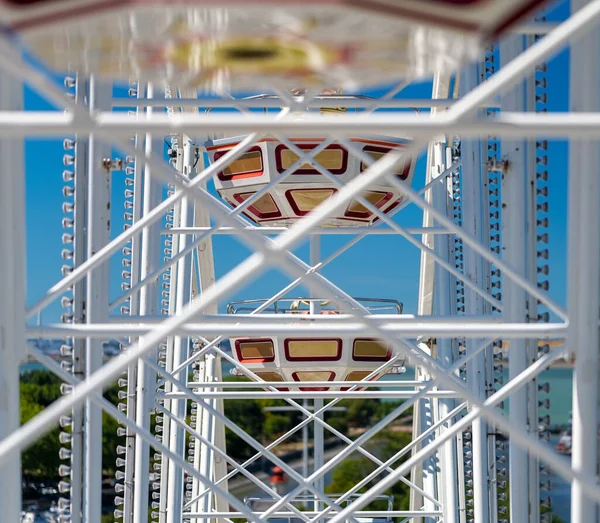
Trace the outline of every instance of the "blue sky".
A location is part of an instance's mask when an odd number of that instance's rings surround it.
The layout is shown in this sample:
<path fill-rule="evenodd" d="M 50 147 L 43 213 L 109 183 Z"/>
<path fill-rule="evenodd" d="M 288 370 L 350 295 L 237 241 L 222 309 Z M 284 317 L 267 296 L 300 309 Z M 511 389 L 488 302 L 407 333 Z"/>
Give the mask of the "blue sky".
<path fill-rule="evenodd" d="M 45 290 L 61 278 L 62 221 L 63 155 L 62 140 L 26 140 L 26 187 L 28 304 L 32 304 L 44 295 Z M 416 313 L 420 258 L 419 251 L 400 237 L 374 236 L 366 238 L 325 268 L 323 274 L 351 295 L 367 297 L 392 298 L 403 302 L 407 313 Z M 550 296 L 560 304 L 565 305 L 567 186 L 568 149 L 565 141 L 551 141 L 549 145 L 550 290 Z M 568 51 L 564 50 L 548 64 L 548 111 L 564 111 L 568 109 Z M 223 275 L 249 255 L 250 251 L 233 237 L 215 236 L 214 247 L 217 278 Z M 268 298 L 290 282 L 290 278 L 273 269 L 235 294 L 232 299 Z M 113 184 L 113 237 L 122 232 L 124 189 L 122 175 L 116 172 Z M 403 226 L 421 226 L 421 212 L 412 204 L 396 215 L 395 220 Z M 322 256 L 326 257 L 352 238 L 351 236 L 325 236 L 322 240 Z M 27 110 L 55 110 L 45 100 L 26 88 L 25 105 Z M 121 258 L 117 255 L 111 262 L 111 297 L 115 298 L 120 291 Z M 409 86 L 398 97 L 430 97 L 432 86 L 427 82 Z M 549 21 L 564 20 L 568 13 L 568 2 L 559 2 L 550 5 L 547 17 Z M 58 300 L 43 312 L 43 324 L 58 321 L 62 310 Z M 414 187 L 419 188 L 424 184 L 424 156 L 416 165 Z M 308 248 L 304 244 L 295 252 L 308 262 Z M 385 89 L 363 93 L 373 95 L 383 94 Z M 295 296 L 308 294 L 305 290 L 298 290 Z"/>

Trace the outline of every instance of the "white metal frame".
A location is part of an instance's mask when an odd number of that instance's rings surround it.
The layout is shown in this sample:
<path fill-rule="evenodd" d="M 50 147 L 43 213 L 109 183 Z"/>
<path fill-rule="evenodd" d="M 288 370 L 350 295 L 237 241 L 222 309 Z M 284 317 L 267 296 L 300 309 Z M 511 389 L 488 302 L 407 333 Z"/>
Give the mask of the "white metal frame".
<path fill-rule="evenodd" d="M 534 46 L 524 50 L 523 37 L 511 35 L 502 43 L 503 68 L 483 83 L 473 64 L 460 83 L 468 92 L 456 102 L 445 98 L 422 105 L 448 109 L 429 116 L 402 113 L 345 115 L 330 121 L 310 116 L 295 121 L 284 108 L 277 116 L 178 114 L 173 108 L 227 105 L 245 110 L 251 106 L 321 107 L 327 104 L 313 96 L 297 99 L 280 92 L 278 98 L 211 102 L 159 95 L 154 103 L 151 84 L 126 105 L 147 108 L 136 117 L 108 112 L 111 104 L 93 78 L 89 80 L 90 106 L 68 102 L 42 73 L 24 64 L 2 35 L 3 62 L 0 77 L 0 148 L 11 147 L 0 170 L 1 243 L 0 268 L 4 276 L 0 296 L 0 382 L 8 400 L 0 403 L 0 493 L 0 521 L 15 521 L 20 507 L 18 454 L 67 414 L 85 406 L 85 481 L 71 476 L 71 495 L 82 492 L 82 521 L 96 521 L 99 517 L 101 459 L 98 432 L 101 409 L 115 417 L 136 440 L 126 448 L 124 520 L 145 523 L 148 518 L 148 481 L 133 479 L 149 477 L 150 446 L 162 454 L 158 518 L 160 522 L 241 517 L 257 522 L 281 515 L 334 523 L 382 514 L 362 509 L 396 481 L 404 481 L 416 494 L 410 511 L 386 511 L 387 515 L 449 522 L 464 521 L 465 497 L 472 497 L 474 522 L 498 521 L 495 501 L 490 502 L 488 426 L 510 436 L 509 476 L 512 520 L 528 520 L 532 471 L 521 473 L 539 459 L 572 483 L 572 521 L 596 521 L 600 490 L 597 484 L 598 441 L 587 436 L 583 423 L 597 426 L 599 269 L 598 235 L 600 188 L 594 170 L 599 163 L 593 140 L 600 131 L 598 110 L 597 22 L 600 17 L 600 0 L 574 3 L 579 9 Z M 222 381 L 215 367 L 222 359 L 238 364 L 216 344 L 222 335 L 344 332 L 378 337 L 393 346 L 395 354 L 387 369 L 407 355 L 425 376 L 408 390 L 356 390 L 360 382 L 352 383 L 349 391 L 277 391 L 281 383 L 265 383 L 243 366 L 239 370 L 268 391 L 236 392 L 236 385 Z M 88 136 L 87 257 L 25 312 L 24 251 L 23 175 L 21 149 L 11 142 L 28 134 Z M 298 155 L 297 166 L 308 160 L 332 183 L 338 180 L 312 159 L 317 150 L 305 154 L 286 137 L 292 132 L 298 135 L 316 130 L 371 165 L 362 175 L 339 189 L 335 196 L 292 227 L 258 230 L 239 215 L 252 199 L 233 211 L 206 191 L 205 181 L 264 136 L 270 133 Z M 426 317 L 371 315 L 365 307 L 319 273 L 326 264 L 370 233 L 401 235 L 435 262 L 433 316 Z M 526 257 L 526 138 L 566 135 L 572 138 L 569 186 L 569 291 L 568 314 L 531 280 Z M 525 340 L 565 336 L 575 357 L 573 467 L 532 435 L 527 384 L 562 354 L 558 347 L 529 365 Z M 87 341 L 85 380 L 81 381 L 35 349 L 31 353 L 74 389 L 18 429 L 18 364 L 23 358 L 26 336 L 66 336 Z M 575 114 L 522 114 L 527 107 L 522 86 L 535 65 L 575 38 L 571 93 Z M 283 398 L 306 417 L 302 423 L 270 445 L 256 441 L 223 415 L 223 401 L 252 397 Z M 504 257 L 490 252 L 485 238 L 483 162 L 479 134 L 509 137 L 502 152 L 508 161 L 501 193 L 511 215 L 503 219 Z M 111 241 L 104 208 L 110 199 L 110 177 L 98 161 L 113 145 L 135 159 L 134 221 L 130 227 Z M 342 397 L 408 398 L 406 402 L 353 441 L 326 423 L 322 414 Z M 356 198 L 389 227 L 357 232 L 349 244 L 324 261 L 319 248 L 320 223 Z M 249 315 L 221 316 L 215 306 L 246 282 L 275 265 L 295 281 Z M 405 229 L 362 198 L 362 192 L 380 178 L 404 192 L 407 200 L 427 212 L 430 222 L 420 229 Z M 412 443 L 384 464 L 362 445 L 412 405 L 419 406 L 420 421 Z M 271 303 L 302 283 L 316 296 L 333 300 L 344 313 L 336 318 L 321 317 L 317 301 L 311 300 L 310 324 L 293 324 L 287 316 L 261 314 Z M 26 327 L 26 319 L 86 279 L 86 323 Z M 197 258 L 200 282 L 193 266 L 195 246 L 209 246 L 213 233 L 235 234 L 256 253 L 215 282 L 211 250 Z M 335 498 L 324 493 L 323 476 L 355 450 L 373 460 L 378 469 L 349 491 Z M 101 272 L 112 255 L 131 239 L 141 265 L 124 297 L 109 305 L 106 293 L 109 276 Z M 374 164 L 346 139 L 358 133 L 384 133 L 401 127 L 416 138 L 409 152 L 392 152 Z M 314 472 L 300 474 L 273 453 L 273 447 L 310 423 L 315 427 Z M 210 126 L 212 132 L 251 133 L 219 161 L 195 173 L 192 140 Z M 448 208 L 450 189 L 445 179 L 459 168 L 448 161 L 444 141 L 435 141 L 440 134 L 461 135 L 462 147 L 463 227 L 456 226 Z M 430 142 L 431 181 L 419 192 L 394 178 L 393 169 Z M 490 394 L 484 365 L 492 341 L 512 338 L 509 358 L 510 382 Z M 299 485 L 282 497 L 245 469 L 263 455 L 281 468 Z M 228 491 L 227 481 L 240 471 L 275 501 L 266 511 L 256 512 Z M 68 109 L 66 113 L 19 113 L 20 81 L 25 81 Z M 129 393 L 136 395 L 126 415 L 101 397 L 101 389 L 118 378 L 127 371 Z M 454 438 L 470 426 L 474 493 L 465 495 L 465 478 L 455 474 L 455 465 L 464 470 L 465 460 Z M 256 449 L 257 454 L 242 465 L 231 461 L 224 446 L 225 427 Z M 102 365 L 97 351 L 107 336 L 132 341 L 121 357 Z M 528 322 L 525 300 L 538 300 L 561 319 L 544 325 Z M 170 269 L 169 317 L 159 318 L 156 277 Z M 372 107 L 411 107 L 414 101 L 383 100 L 332 99 L 330 103 Z M 454 318 L 449 291 L 455 279 L 464 281 L 466 316 Z M 162 135 L 178 134 L 179 162 L 173 167 L 162 160 Z M 501 302 L 485 287 L 491 265 L 502 271 L 505 299 Z M 348 446 L 325 464 L 323 442 L 325 428 Z M 461 239 L 465 257 L 464 272 L 450 264 L 449 237 Z M 158 251 L 162 233 L 171 235 L 174 255 L 160 268 Z M 442 475 L 415 474 L 411 482 L 404 477 L 427 461 L 441 463 Z M 504 92 L 498 117 L 488 121 L 480 114 L 496 94 Z M 158 442 L 150 428 L 151 408 L 163 413 L 163 437 Z M 197 406 L 202 421 L 196 429 L 184 420 L 187 401 Z M 310 236 L 310 263 L 305 263 L 290 251 Z M 180 372 L 195 360 L 205 369 L 197 381 L 191 381 Z M 307 491 L 315 501 L 311 511 L 299 511 L 292 502 Z M 129 299 L 130 317 L 109 317 L 109 310 Z M 185 431 L 193 437 L 197 454 L 189 464 L 184 446 Z M 466 355 L 455 358 L 449 339 L 466 339 Z M 175 229 L 161 230 L 158 221 L 174 207 Z M 187 352 L 189 336 L 199 337 L 204 346 L 192 356 Z M 512 407 L 508 420 L 494 407 L 509 397 Z M 352 496 L 384 470 L 387 474 L 362 495 Z M 174 193 L 164 200 L 159 193 L 162 181 L 174 186 Z M 158 346 L 166 340 L 166 368 L 159 366 Z M 190 500 L 185 500 L 184 472 L 193 478 Z M 414 238 L 414 234 L 432 235 L 433 247 Z M 467 384 L 454 374 L 466 364 Z M 412 457 L 395 468 L 393 463 L 412 450 Z M 313 411 L 295 399 L 314 399 Z M 489 316 L 490 305 L 503 312 L 502 316 Z M 126 139 L 133 133 L 139 140 L 133 147 Z M 156 393 L 156 376 L 165 391 Z M 158 115 L 151 107 L 168 108 Z M 235 470 L 226 474 L 225 461 Z"/>

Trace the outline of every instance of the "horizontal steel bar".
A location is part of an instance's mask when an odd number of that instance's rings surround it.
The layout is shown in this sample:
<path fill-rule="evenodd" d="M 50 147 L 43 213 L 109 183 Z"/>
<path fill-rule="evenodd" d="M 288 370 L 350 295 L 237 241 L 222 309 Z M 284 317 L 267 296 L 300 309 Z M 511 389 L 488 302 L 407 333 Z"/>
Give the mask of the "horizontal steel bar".
<path fill-rule="evenodd" d="M 210 131 L 242 135 L 254 132 L 301 136 L 322 137 L 331 134 L 351 137 L 374 133 L 379 134 L 405 134 L 414 137 L 426 137 L 436 134 L 457 134 L 474 137 L 489 135 L 520 137 L 569 137 L 587 138 L 600 136 L 600 113 L 500 113 L 492 119 L 454 122 L 443 113 L 434 117 L 409 113 L 380 113 L 369 116 L 341 116 L 330 119 L 315 117 L 309 113 L 300 120 L 285 118 L 277 120 L 270 116 L 254 115 L 243 118 L 234 116 L 182 114 L 172 117 L 156 115 L 143 119 L 136 119 L 121 113 L 102 113 L 88 120 L 78 120 L 68 113 L 48 112 L 12 112 L 2 111 L 0 115 L 0 135 L 16 137 L 27 135 L 50 136 L 79 133 L 84 134 L 99 132 L 121 138 L 137 133 L 153 133 L 166 135 L 173 133 L 193 135 Z"/>
<path fill-rule="evenodd" d="M 292 406 L 284 407 L 286 406 L 274 406 L 272 407 L 263 407 L 262 411 L 277 412 L 297 412 L 298 409 Z M 334 407 L 336 406 L 327 408 L 327 412 L 343 412 L 347 411 L 347 407 Z M 303 406 L 304 409 L 310 411 L 314 411 L 314 406 Z"/>
<path fill-rule="evenodd" d="M 344 387 L 359 386 L 367 388 L 374 387 L 425 387 L 430 381 L 419 381 L 407 380 L 389 381 L 385 381 L 348 381 L 340 382 L 318 381 L 303 381 L 301 386 L 308 387 L 330 387 L 335 388 Z M 287 381 L 279 382 L 273 382 L 269 381 L 259 382 L 250 381 L 244 382 L 191 382 L 187 385 L 191 388 L 251 388 L 278 387 L 296 387 L 300 383 Z M 281 407 L 281 409 L 296 410 L 295 408 L 287 407 Z M 334 409 L 332 406 L 329 410 Z"/>
<path fill-rule="evenodd" d="M 385 227 L 370 227 L 366 228 L 362 227 L 326 227 L 316 228 L 311 231 L 310 235 L 359 235 L 368 230 L 369 235 L 399 235 L 400 233 L 392 229 Z M 266 235 L 271 234 L 279 234 L 290 229 L 287 227 L 260 227 L 247 227 L 244 229 L 238 229 L 230 227 L 221 227 L 214 231 L 213 234 L 243 234 L 244 231 L 251 231 Z M 213 229 L 210 227 L 178 227 L 170 229 L 162 229 L 161 234 L 191 234 L 202 233 Z M 441 227 L 411 227 L 405 229 L 408 233 L 416 235 L 421 234 L 450 234 L 447 230 Z"/>
<path fill-rule="evenodd" d="M 241 313 L 231 314 L 203 315 L 199 317 L 205 324 L 236 325 L 246 325 L 269 324 L 275 323 L 288 325 L 295 325 L 299 322 L 311 323 L 316 322 L 325 323 L 330 322 L 338 324 L 352 323 L 356 319 L 353 315 L 345 313 L 339 314 L 305 314 L 262 312 L 258 314 L 247 314 Z M 370 315 L 370 320 L 379 323 L 407 324 L 408 325 L 437 324 L 441 323 L 457 325 L 476 325 L 481 326 L 500 325 L 504 324 L 501 317 L 485 316 L 437 316 L 433 315 L 419 316 L 411 314 L 389 314 Z M 118 324 L 157 324 L 164 321 L 164 316 L 110 316 L 108 322 Z M 277 300 L 283 302 L 293 302 L 297 300 L 322 302 L 327 298 L 309 298 L 299 297 Z M 258 299 L 235 302 L 231 302 L 237 305 L 248 304 L 262 304 L 265 300 Z M 546 325 L 557 325 L 566 326 L 565 324 L 550 323 Z M 378 300 L 373 301 L 385 303 L 384 299 Z M 522 326 L 531 325 L 527 323 L 521 323 Z M 362 301 L 362 297 L 356 299 Z M 306 308 L 303 312 L 309 312 Z"/>
<path fill-rule="evenodd" d="M 203 399 L 219 398 L 224 400 L 276 398 L 281 399 L 287 398 L 296 399 L 310 398 L 335 399 L 340 397 L 349 398 L 393 398 L 404 399 L 411 398 L 419 394 L 419 391 L 317 391 L 301 391 L 263 391 L 215 392 L 203 391 L 201 395 Z M 425 392 L 422 396 L 437 398 L 463 398 L 459 393 L 452 391 L 434 391 Z M 155 398 L 158 400 L 167 398 L 172 399 L 189 397 L 185 392 L 170 392 L 168 393 L 156 393 Z M 302 382 L 296 382 L 295 386 L 304 386 Z M 334 382 L 329 382 L 330 387 Z"/>
<path fill-rule="evenodd" d="M 463 325 L 455 323 L 422 323 L 404 324 L 399 322 L 379 323 L 379 328 L 391 335 L 406 337 L 437 336 L 477 338 L 481 337 L 504 338 L 544 338 L 565 337 L 567 328 L 565 324 L 486 324 Z M 278 323 L 255 325 L 232 325 L 203 323 L 183 325 L 175 330 L 174 334 L 188 335 L 217 336 L 222 335 L 239 336 L 262 335 L 266 336 L 287 335 L 312 336 L 334 335 L 348 335 L 377 336 L 377 329 L 358 322 L 346 323 L 323 322 L 309 323 L 298 320 L 295 324 L 283 325 Z M 155 329 L 155 324 L 53 324 L 42 326 L 28 326 L 26 336 L 33 338 L 73 336 L 77 338 L 82 337 L 98 338 L 115 337 L 133 337 L 142 336 Z"/>
<path fill-rule="evenodd" d="M 356 517 L 386 518 L 391 517 L 434 517 L 443 515 L 441 511 L 427 511 L 358 511 L 353 515 Z M 236 518 L 245 517 L 242 513 L 236 512 L 191 512 L 183 514 L 184 519 L 209 518 Z M 277 512 L 269 515 L 266 519 L 283 518 L 290 518 L 297 517 L 294 513 L 288 512 Z M 321 512 L 307 511 L 302 511 L 302 513 L 308 516 L 316 516 Z M 337 513 L 337 511 L 332 511 L 331 514 Z"/>
<path fill-rule="evenodd" d="M 163 107 L 170 106 L 200 108 L 275 108 L 279 109 L 283 106 L 287 106 L 288 102 L 275 95 L 266 95 L 262 97 L 258 96 L 247 98 L 235 99 L 213 98 L 180 98 L 176 99 L 146 98 L 114 98 L 112 102 L 113 107 Z M 345 108 L 363 108 L 375 106 L 379 108 L 398 109 L 429 108 L 433 107 L 446 108 L 451 106 L 456 101 L 452 99 L 408 98 L 385 100 L 367 96 L 317 96 L 305 105 L 310 108 L 338 108 L 342 103 Z M 301 105 L 303 97 L 294 97 Z M 492 107 L 486 103 L 483 107 Z"/>

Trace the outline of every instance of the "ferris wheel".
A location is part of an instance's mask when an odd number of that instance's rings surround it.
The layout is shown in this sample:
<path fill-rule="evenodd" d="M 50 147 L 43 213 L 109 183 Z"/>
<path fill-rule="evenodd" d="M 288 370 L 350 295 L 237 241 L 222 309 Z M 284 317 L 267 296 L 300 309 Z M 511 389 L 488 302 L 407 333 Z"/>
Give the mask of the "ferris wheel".
<path fill-rule="evenodd" d="M 537 0 L 339 0 L 304 1 L 2 0 L 0 4 L 0 371 L 0 523 L 18 521 L 21 510 L 21 453 L 57 425 L 62 429 L 56 521 L 94 523 L 105 517 L 128 523 L 221 522 L 246 521 L 488 523 L 553 521 L 550 473 L 571 484 L 571 522 L 598 522 L 598 311 L 600 307 L 600 195 L 598 134 L 600 1 L 571 0 L 571 15 L 561 24 L 545 21 L 547 3 Z M 63 139 L 63 191 L 62 275 L 33 305 L 26 306 L 25 137 Z M 567 308 L 549 295 L 549 139 L 569 137 Z M 571 462 L 550 446 L 549 388 L 539 375 L 566 352 L 574 360 Z M 61 379 L 62 397 L 21 426 L 19 416 L 19 368 L 29 356 Z M 376 275 L 387 293 L 403 268 L 402 254 L 411 248 L 420 258 L 413 295 L 356 294 L 338 282 L 336 269 L 351 270 L 351 284 Z M 548 113 L 547 59 L 570 42 L 569 113 Z M 110 502 L 106 502 L 103 413 L 118 422 Z M 365 400 L 379 400 L 384 413 L 348 427 L 332 416 Z M 242 419 L 252 404 L 279 415 L 285 428 L 267 433 Z M 23 109 L 23 84 L 33 88 L 59 109 L 45 112 Z M 29 319 L 59 300 L 64 310 L 60 322 L 32 326 Z M 58 362 L 27 341 L 44 338 L 64 338 Z M 418 81 L 430 90 L 430 98 L 408 98 L 402 91 Z M 389 446 L 408 414 L 410 438 L 397 448 Z M 103 344 L 114 339 L 120 344 L 120 355 L 104 362 Z M 403 208 L 417 208 L 420 228 L 403 220 Z M 277 285 L 274 269 L 290 280 L 272 293 L 262 290 Z M 101 394 L 116 383 L 116 402 Z M 396 267 L 377 265 L 386 256 L 395 258 Z M 344 491 L 332 491 L 336 470 Z M 364 238 L 368 254 L 354 254 Z"/>

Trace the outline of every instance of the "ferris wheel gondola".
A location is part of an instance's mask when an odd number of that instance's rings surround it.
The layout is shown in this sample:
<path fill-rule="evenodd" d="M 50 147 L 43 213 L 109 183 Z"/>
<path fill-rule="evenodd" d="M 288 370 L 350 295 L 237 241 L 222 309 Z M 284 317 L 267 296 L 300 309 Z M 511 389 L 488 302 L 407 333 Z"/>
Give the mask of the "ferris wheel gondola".
<path fill-rule="evenodd" d="M 273 383 L 282 382 L 298 383 L 297 386 L 281 385 L 277 390 L 326 391 L 333 387 L 339 390 L 348 390 L 350 386 L 342 386 L 341 382 L 375 381 L 389 371 L 394 370 L 390 362 L 393 350 L 384 341 L 373 338 L 348 335 L 316 336 L 296 336 L 274 335 L 265 337 L 236 337 L 231 339 L 232 354 L 237 361 L 262 380 Z M 342 312 L 331 302 L 318 299 L 303 298 L 298 300 L 288 299 L 278 300 L 264 312 L 287 315 L 291 319 L 299 322 L 314 321 L 309 315 L 316 304 L 320 315 L 329 315 L 338 316 Z M 387 312 L 399 315 L 402 311 L 402 304 L 395 300 L 356 298 L 372 313 Z M 240 314 L 255 311 L 257 307 L 263 304 L 265 300 L 248 300 L 229 304 L 228 310 L 229 314 Z M 313 382 L 303 386 L 301 382 Z M 331 387 L 324 384 L 331 381 Z M 314 382 L 320 382 L 317 386 Z"/>
<path fill-rule="evenodd" d="M 455 70 L 466 62 L 475 60 L 484 45 L 540 6 L 544 0 L 295 0 L 283 2 L 271 0 L 252 1 L 228 0 L 216 4 L 207 0 L 125 0 L 118 2 L 106 0 L 0 0 L 0 25 L 8 32 L 18 33 L 24 44 L 48 66 L 56 69 L 126 81 L 134 76 L 142 81 L 165 82 L 181 86 L 232 90 L 280 87 L 337 85 L 351 89 L 425 77 Z"/>

